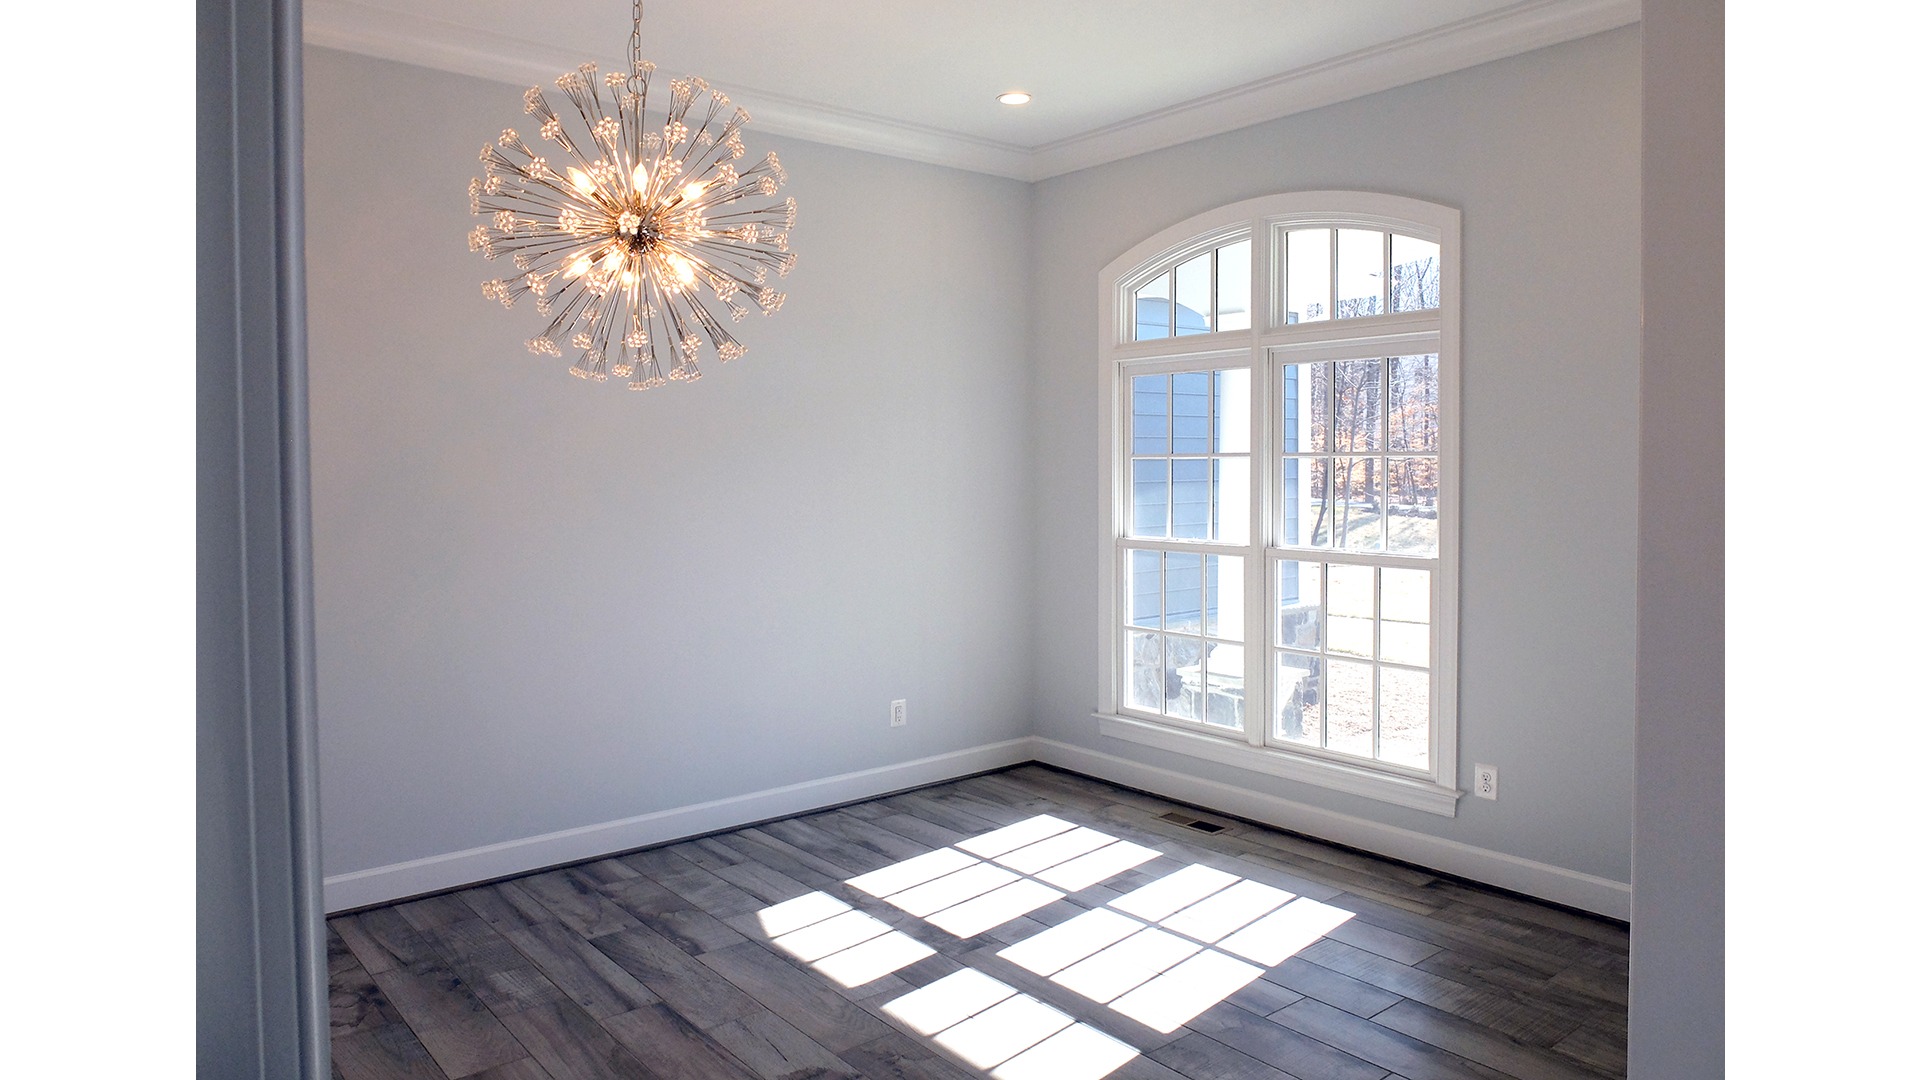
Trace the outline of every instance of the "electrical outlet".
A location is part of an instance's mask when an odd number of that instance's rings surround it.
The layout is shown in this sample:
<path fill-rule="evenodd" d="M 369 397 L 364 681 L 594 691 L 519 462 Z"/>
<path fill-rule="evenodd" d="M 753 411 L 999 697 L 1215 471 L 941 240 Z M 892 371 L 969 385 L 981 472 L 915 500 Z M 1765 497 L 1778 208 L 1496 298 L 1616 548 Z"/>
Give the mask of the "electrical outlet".
<path fill-rule="evenodd" d="M 1498 770 L 1493 766 L 1477 764 L 1474 767 L 1474 785 L 1473 792 L 1476 796 L 1492 800 L 1497 799 L 1498 779 Z"/>
<path fill-rule="evenodd" d="M 903 726 L 907 723 L 906 710 L 906 699 L 898 699 L 891 702 L 890 715 L 890 727 L 897 727 Z"/>

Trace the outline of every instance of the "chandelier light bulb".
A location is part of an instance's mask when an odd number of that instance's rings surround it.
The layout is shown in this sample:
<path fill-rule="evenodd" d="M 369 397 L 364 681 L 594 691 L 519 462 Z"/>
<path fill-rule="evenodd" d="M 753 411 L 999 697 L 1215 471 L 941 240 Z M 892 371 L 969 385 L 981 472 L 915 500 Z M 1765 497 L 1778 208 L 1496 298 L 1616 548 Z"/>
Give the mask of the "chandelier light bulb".
<path fill-rule="evenodd" d="M 796 218 L 795 200 L 768 201 L 788 179 L 775 153 L 741 169 L 747 113 L 700 78 L 669 79 L 665 90 L 654 84 L 654 65 L 639 56 L 640 4 L 635 2 L 628 70 L 604 75 L 590 62 L 554 81 L 570 109 L 553 107 L 540 86 L 527 90 L 524 103 L 544 145 L 532 148 L 511 128 L 481 150 L 484 175 L 468 185 L 470 210 L 485 221 L 469 232 L 469 247 L 491 261 L 507 254 L 516 274 L 484 282 L 482 294 L 509 307 L 528 294 L 548 324 L 526 347 L 536 355 L 561 357 L 563 342 L 581 351 L 570 373 L 598 382 L 614 374 L 636 390 L 700 378 L 699 355 L 708 343 L 723 362 L 739 358 L 746 350 L 713 313 L 722 308 L 734 323 L 746 318 L 752 304 L 769 316 L 780 309 L 786 296 L 768 285 L 769 276 L 785 277 L 795 263 L 787 238 Z M 571 161 L 557 172 L 548 157 Z"/>

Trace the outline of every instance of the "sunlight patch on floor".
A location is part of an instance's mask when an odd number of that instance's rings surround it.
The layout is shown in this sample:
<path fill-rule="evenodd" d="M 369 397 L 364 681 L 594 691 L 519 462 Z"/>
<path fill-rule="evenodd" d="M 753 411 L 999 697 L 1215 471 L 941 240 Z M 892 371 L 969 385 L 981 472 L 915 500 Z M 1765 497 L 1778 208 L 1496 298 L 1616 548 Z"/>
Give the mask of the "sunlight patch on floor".
<path fill-rule="evenodd" d="M 962 969 L 908 993 L 884 1005 L 882 1010 L 920 1034 L 933 1035 L 1013 995 L 1013 988 L 973 968 Z"/>
<path fill-rule="evenodd" d="M 762 910 L 757 915 L 761 928 L 770 938 L 776 938 L 851 909 L 849 905 L 825 893 L 815 891 Z"/>
<path fill-rule="evenodd" d="M 1163 1033 L 1171 1033 L 1352 917 L 1353 913 L 1212 867 L 1192 863 L 1000 949 L 996 956 L 1114 1013 Z M 1162 857 L 1151 848 L 1043 814 L 850 878 L 845 884 L 962 940 L 981 935 Z M 962 1061 L 1001 1080 L 1101 1080 L 1140 1051 L 1064 1011 L 970 966 L 886 1002 L 882 1011 Z M 937 954 L 907 932 L 818 890 L 760 911 L 757 921 L 777 948 L 846 987 L 862 986 Z"/>
<path fill-rule="evenodd" d="M 1353 913 L 1306 898 L 1298 898 L 1220 942 L 1221 948 L 1270 968 L 1276 966 L 1353 917 Z"/>
<path fill-rule="evenodd" d="M 941 848 L 848 880 L 848 885 L 877 897 L 884 897 L 936 879 L 968 866 L 977 864 L 978 860 L 951 848 Z"/>
<path fill-rule="evenodd" d="M 992 1075 L 1000 1080 L 1099 1080 L 1138 1055 L 1139 1051 L 1085 1023 L 1075 1023 L 1011 1059 L 994 1070 Z"/>
<path fill-rule="evenodd" d="M 1118 841 L 1034 874 L 1039 880 L 1068 892 L 1080 891 L 1139 866 L 1160 856 L 1157 851 L 1126 841 Z"/>
<path fill-rule="evenodd" d="M 1028 879 L 1020 879 L 986 894 L 927 916 L 928 922 L 960 938 L 970 938 L 1046 906 L 1064 896 L 1062 892 Z"/>
<path fill-rule="evenodd" d="M 1049 976 L 1145 928 L 1145 924 L 1106 909 L 1092 909 L 1000 951 L 1000 956 L 1039 975 Z"/>
<path fill-rule="evenodd" d="M 1189 940 L 1155 927 L 1147 927 L 1123 940 L 1051 976 L 1053 981 L 1094 1001 L 1106 1003 L 1199 951 L 1200 946 Z"/>
<path fill-rule="evenodd" d="M 1033 874 L 1115 842 L 1118 838 L 1090 829 L 1077 827 L 1068 831 L 996 857 L 995 861 L 1013 870 L 1027 874 Z"/>
<path fill-rule="evenodd" d="M 1158 921 L 1165 928 L 1211 944 L 1293 899 L 1295 895 L 1257 882 L 1242 880 L 1173 915 Z"/>
<path fill-rule="evenodd" d="M 855 910 L 841 900 L 817 890 L 762 910 L 756 917 L 775 948 L 815 968 L 845 987 L 859 987 L 934 954 L 934 950 L 867 914 Z"/>
<path fill-rule="evenodd" d="M 888 932 L 892 928 L 867 913 L 850 910 L 774 939 L 776 946 L 801 961 L 814 961 Z"/>
<path fill-rule="evenodd" d="M 995 1067 L 1074 1023 L 1073 1017 L 1024 994 L 1016 994 L 933 1036 L 936 1042 L 953 1052 L 965 1062 L 983 1070 Z"/>
<path fill-rule="evenodd" d="M 936 912 L 1019 880 L 1019 876 L 1001 867 L 983 863 L 978 863 L 945 876 L 885 897 L 888 902 L 911 914 L 924 918 Z"/>
<path fill-rule="evenodd" d="M 1109 903 L 1109 907 L 1151 922 L 1160 920 L 1240 880 L 1237 876 L 1213 868 L 1196 864 L 1182 868 Z"/>
<path fill-rule="evenodd" d="M 958 849 L 983 858 L 992 858 L 1075 827 L 1071 823 L 1048 815 L 1037 815 L 1021 822 L 988 832 L 955 844 Z"/>
<path fill-rule="evenodd" d="M 843 986 L 850 988 L 862 986 L 935 954 L 934 950 L 900 931 L 890 931 L 880 936 L 814 961 L 813 966 Z"/>
<path fill-rule="evenodd" d="M 972 968 L 964 968 L 885 1004 L 883 1011 L 933 1041 L 963 1061 L 1001 1080 L 1099 1080 L 1139 1054 L 1137 1050 L 1075 1018 Z"/>
<path fill-rule="evenodd" d="M 1162 1033 L 1169 1033 L 1261 976 L 1263 969 L 1206 948 L 1111 1002 L 1111 1008 Z"/>

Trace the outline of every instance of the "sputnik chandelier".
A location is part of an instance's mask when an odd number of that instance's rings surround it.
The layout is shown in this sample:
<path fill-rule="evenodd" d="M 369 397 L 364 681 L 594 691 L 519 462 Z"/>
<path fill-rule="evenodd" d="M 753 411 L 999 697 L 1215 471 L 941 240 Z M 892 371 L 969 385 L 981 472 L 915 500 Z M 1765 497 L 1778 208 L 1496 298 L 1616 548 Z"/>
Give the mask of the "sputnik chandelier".
<path fill-rule="evenodd" d="M 748 301 L 770 316 L 786 298 L 768 285 L 769 272 L 784 278 L 795 262 L 787 240 L 796 215 L 795 201 L 769 202 L 787 176 L 773 152 L 745 171 L 733 165 L 746 153 L 739 133 L 750 117 L 700 78 L 672 79 L 666 104 L 650 83 L 656 66 L 640 57 L 641 2 L 634 0 L 628 72 L 599 74 L 591 62 L 558 77 L 556 84 L 585 128 L 584 138 L 549 103 L 540 86 L 525 91 L 526 112 L 539 120 L 539 139 L 558 148 L 559 168 L 510 128 L 480 151 L 485 175 L 469 183 L 470 211 L 489 220 L 471 230 L 468 246 L 490 260 L 509 255 L 517 275 L 484 282 L 482 294 L 510 308 L 527 294 L 549 323 L 526 344 L 532 354 L 562 357 L 562 342 L 580 351 L 570 373 L 602 383 L 612 374 L 636 390 L 700 378 L 700 350 L 710 342 L 721 361 L 735 360 L 746 351 L 715 315 L 712 302 L 737 323 L 749 315 Z"/>

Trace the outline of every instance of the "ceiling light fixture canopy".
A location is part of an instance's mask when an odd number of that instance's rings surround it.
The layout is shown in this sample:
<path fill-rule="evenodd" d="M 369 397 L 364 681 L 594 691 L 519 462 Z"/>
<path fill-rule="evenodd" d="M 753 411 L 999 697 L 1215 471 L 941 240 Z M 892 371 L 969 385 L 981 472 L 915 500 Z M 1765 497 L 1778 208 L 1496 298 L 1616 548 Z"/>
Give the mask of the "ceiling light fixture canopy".
<path fill-rule="evenodd" d="M 656 65 L 640 58 L 641 1 L 634 0 L 628 71 L 599 75 L 590 62 L 554 82 L 572 107 L 563 119 L 538 86 L 525 91 L 525 110 L 539 122 L 539 137 L 558 151 L 527 143 L 510 127 L 479 153 L 485 174 L 469 183 L 470 212 L 488 219 L 469 233 L 469 247 L 490 260 L 509 255 L 517 275 L 484 282 L 482 294 L 510 308 L 527 294 L 550 323 L 526 345 L 536 355 L 562 356 L 561 342 L 581 351 L 570 373 L 603 383 L 611 373 L 636 390 L 700 378 L 699 355 L 709 341 L 722 362 L 739 358 L 746 350 L 713 313 L 716 305 L 736 323 L 748 316 L 748 301 L 770 316 L 786 298 L 767 284 L 769 274 L 784 278 L 795 263 L 787 239 L 796 217 L 795 200 L 769 201 L 788 177 L 774 152 L 744 171 L 733 164 L 747 153 L 740 135 L 749 115 L 700 78 L 671 79 L 666 102 L 651 81 Z"/>

